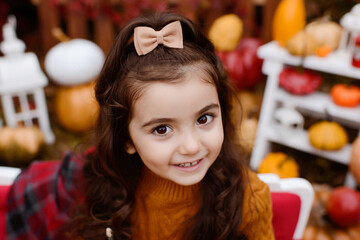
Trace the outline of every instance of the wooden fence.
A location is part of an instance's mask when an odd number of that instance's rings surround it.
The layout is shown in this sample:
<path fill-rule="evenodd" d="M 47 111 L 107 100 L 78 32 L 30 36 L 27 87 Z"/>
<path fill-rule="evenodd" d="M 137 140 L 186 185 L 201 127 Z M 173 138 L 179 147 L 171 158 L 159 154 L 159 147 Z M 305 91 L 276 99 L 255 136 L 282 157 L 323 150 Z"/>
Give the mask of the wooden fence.
<path fill-rule="evenodd" d="M 78 11 L 71 11 L 65 3 L 60 8 L 54 5 L 52 0 L 33 0 L 37 7 L 42 45 L 45 52 L 59 42 L 51 33 L 53 28 L 59 27 L 71 38 L 81 38 L 90 39 L 97 43 L 103 51 L 107 54 L 114 40 L 118 27 L 110 17 L 104 14 L 90 20 L 86 15 Z M 169 4 L 176 5 L 179 12 L 191 18 L 195 21 L 201 21 L 205 32 L 214 20 L 223 14 L 227 13 L 233 9 L 237 9 L 239 15 L 243 21 L 244 25 L 244 36 L 252 36 L 257 35 L 262 38 L 265 42 L 271 40 L 271 22 L 274 11 L 277 5 L 282 0 L 259 0 L 217 1 L 223 4 L 214 8 L 210 8 L 206 11 L 199 9 L 191 9 L 180 0 L 167 0 Z M 258 9 L 261 9 L 261 16 L 262 22 L 261 26 L 254 26 L 256 22 L 255 18 L 258 17 Z M 110 4 L 120 0 L 100 0 L 103 1 L 108 1 Z M 235 5 L 229 11 L 229 2 Z M 255 33 L 255 28 L 261 29 Z"/>
<path fill-rule="evenodd" d="M 78 38 L 91 39 L 95 41 L 106 54 L 108 52 L 113 42 L 115 34 L 113 21 L 108 16 L 101 16 L 92 21 L 93 30 L 89 28 L 88 20 L 86 16 L 78 12 L 70 11 L 66 11 L 66 15 L 63 17 L 58 8 L 51 4 L 51 0 L 42 0 L 37 4 L 38 11 L 39 25 L 42 44 L 44 51 L 48 51 L 52 47 L 58 43 L 58 41 L 52 34 L 52 29 L 57 27 L 62 29 L 70 38 Z M 65 25 L 67 29 L 63 29 Z"/>

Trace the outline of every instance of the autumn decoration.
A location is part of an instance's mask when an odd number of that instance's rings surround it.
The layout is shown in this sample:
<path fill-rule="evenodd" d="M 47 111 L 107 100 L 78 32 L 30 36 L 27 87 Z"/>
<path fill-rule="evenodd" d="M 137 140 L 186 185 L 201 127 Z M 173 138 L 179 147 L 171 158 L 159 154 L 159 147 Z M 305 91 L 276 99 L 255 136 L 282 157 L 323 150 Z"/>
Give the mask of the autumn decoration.
<path fill-rule="evenodd" d="M 258 173 L 275 173 L 281 178 L 299 177 L 299 167 L 297 163 L 294 158 L 282 152 L 269 152 L 265 157 L 260 164 L 259 168 L 258 169 Z"/>
<path fill-rule="evenodd" d="M 278 42 L 279 46 L 285 46 L 285 43 L 298 32 L 304 28 L 306 23 L 306 18 L 305 5 L 304 0 L 282 0 L 277 7 L 274 14 L 272 26 L 273 39 Z"/>
<path fill-rule="evenodd" d="M 346 131 L 339 123 L 332 121 L 323 120 L 310 126 L 308 130 L 308 139 L 312 146 L 318 149 L 325 150 L 333 151 L 335 150 L 339 150 L 345 146 L 348 142 L 348 137 Z"/>
<path fill-rule="evenodd" d="M 215 19 L 208 32 L 208 36 L 210 40 L 214 45 L 215 49 L 219 51 L 231 51 L 235 49 L 239 42 L 242 36 L 243 28 L 243 24 L 241 19 L 235 14 L 227 14 Z"/>
<path fill-rule="evenodd" d="M 282 88 L 291 93 L 297 95 L 304 95 L 312 93 L 320 87 L 323 81 L 322 76 L 315 72 L 307 69 L 302 69 L 291 67 L 285 67 L 282 71 L 279 76 L 279 84 Z"/>
<path fill-rule="evenodd" d="M 15 166 L 26 164 L 33 160 L 37 155 L 40 151 L 44 143 L 44 137 L 39 127 L 35 126 L 26 126 L 8 127 L 6 126 L 0 129 L 0 159 L 7 163 L 8 165 Z"/>
<path fill-rule="evenodd" d="M 360 102 L 360 88 L 354 85 L 349 85 L 338 83 L 340 84 L 335 84 L 331 89 L 330 96 L 331 94 L 331 98 L 335 104 L 339 105 L 339 106 L 352 108 L 358 106 Z"/>
<path fill-rule="evenodd" d="M 263 43 L 261 39 L 248 37 L 246 38 L 242 38 L 236 47 L 233 51 L 217 51 L 218 55 L 222 61 L 226 70 L 228 71 L 229 77 L 231 81 L 237 90 L 244 90 L 253 88 L 261 81 L 262 77 L 262 68 L 263 60 L 257 56 L 257 50 Z"/>
<path fill-rule="evenodd" d="M 290 53 L 293 55 L 300 56 L 307 56 L 315 54 L 317 47 L 316 41 L 314 37 L 310 34 L 304 31 L 299 31 L 285 43 L 285 47 L 288 51 Z"/>
<path fill-rule="evenodd" d="M 76 86 L 68 87 L 62 87 L 58 89 L 55 98 L 55 105 L 54 107 L 57 119 L 61 126 L 67 130 L 72 132 L 81 133 L 87 132 L 93 129 L 97 120 L 99 107 L 94 94 L 94 82 Z"/>

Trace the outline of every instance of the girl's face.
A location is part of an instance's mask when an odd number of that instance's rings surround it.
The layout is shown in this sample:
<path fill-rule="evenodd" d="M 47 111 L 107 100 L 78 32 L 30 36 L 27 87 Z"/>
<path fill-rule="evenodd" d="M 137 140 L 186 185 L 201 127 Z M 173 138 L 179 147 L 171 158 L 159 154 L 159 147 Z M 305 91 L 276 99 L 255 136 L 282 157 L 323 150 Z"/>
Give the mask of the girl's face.
<path fill-rule="evenodd" d="M 127 152 L 130 154 L 137 152 L 146 167 L 159 176 L 181 185 L 190 185 L 198 183 L 202 180 L 210 166 L 214 163 L 220 152 L 224 138 L 220 106 L 217 91 L 214 85 L 201 79 L 200 75 L 195 73 L 190 73 L 188 78 L 175 83 L 155 82 L 146 87 L 141 96 L 135 103 L 133 107 L 133 114 L 129 126 L 130 137 L 132 142 L 127 145 Z"/>

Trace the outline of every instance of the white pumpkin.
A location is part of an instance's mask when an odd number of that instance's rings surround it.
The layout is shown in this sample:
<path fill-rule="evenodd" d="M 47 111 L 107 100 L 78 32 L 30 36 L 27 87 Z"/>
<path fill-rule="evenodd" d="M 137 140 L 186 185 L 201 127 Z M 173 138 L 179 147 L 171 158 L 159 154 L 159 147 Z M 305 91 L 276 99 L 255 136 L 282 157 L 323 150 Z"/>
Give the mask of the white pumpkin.
<path fill-rule="evenodd" d="M 274 111 L 274 118 L 278 124 L 276 126 L 279 136 L 285 139 L 287 139 L 293 136 L 296 136 L 298 131 L 302 129 L 303 127 L 304 122 L 304 118 L 301 113 L 297 111 L 294 107 L 290 106 L 286 106 L 278 108 Z"/>
<path fill-rule="evenodd" d="M 339 45 L 340 40 L 342 31 L 342 29 L 341 25 L 335 22 L 331 21 L 322 22 L 320 21 L 316 21 L 309 23 L 305 28 L 306 33 L 310 34 L 315 40 L 318 47 L 326 46 L 328 47 L 333 51 L 337 49 Z"/>
<path fill-rule="evenodd" d="M 83 39 L 74 39 L 72 40 L 59 43 L 49 50 L 45 57 L 45 69 L 47 73 L 53 81 L 61 85 L 69 86 L 78 85 L 90 82 L 97 77 L 100 72 L 106 57 L 100 47 L 91 41 Z"/>

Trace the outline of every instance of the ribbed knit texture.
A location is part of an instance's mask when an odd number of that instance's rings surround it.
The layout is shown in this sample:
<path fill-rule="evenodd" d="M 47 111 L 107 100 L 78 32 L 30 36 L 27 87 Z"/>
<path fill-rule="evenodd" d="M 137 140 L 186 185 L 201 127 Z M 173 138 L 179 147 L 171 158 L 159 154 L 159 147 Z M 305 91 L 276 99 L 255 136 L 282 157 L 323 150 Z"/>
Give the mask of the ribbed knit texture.
<path fill-rule="evenodd" d="M 146 168 L 143 172 L 141 180 L 136 193 L 136 200 L 134 210 L 132 217 L 133 240 L 151 240 L 174 239 L 181 239 L 182 231 L 182 223 L 194 215 L 199 207 L 200 201 L 200 183 L 192 186 L 182 186 L 175 183 L 159 177 Z M 270 194 L 267 185 L 260 181 L 254 173 L 250 173 L 251 189 L 249 186 L 245 192 L 245 199 L 243 209 L 243 223 L 240 228 L 243 233 L 247 235 L 249 240 L 270 240 L 274 239 L 271 221 L 272 214 Z"/>
<path fill-rule="evenodd" d="M 243 206 L 243 222 L 240 229 L 248 238 L 248 240 L 275 240 L 273 229 L 272 222 L 273 211 L 272 213 L 272 206 L 271 197 L 268 185 L 261 181 L 258 177 L 254 172 L 249 172 L 250 184 L 252 186 L 248 186 L 245 191 L 245 198 Z"/>

